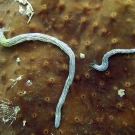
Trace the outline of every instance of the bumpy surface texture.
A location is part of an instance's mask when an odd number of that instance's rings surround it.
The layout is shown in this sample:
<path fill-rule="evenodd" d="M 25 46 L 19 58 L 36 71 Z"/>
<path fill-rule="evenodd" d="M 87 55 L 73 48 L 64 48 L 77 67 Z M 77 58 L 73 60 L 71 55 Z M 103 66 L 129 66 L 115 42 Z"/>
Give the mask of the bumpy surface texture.
<path fill-rule="evenodd" d="M 63 107 L 62 108 L 62 117 L 60 126 L 57 130 L 54 126 L 54 120 L 55 108 L 62 91 L 66 79 L 68 74 L 68 64 L 69 60 L 67 55 L 57 47 L 51 44 L 37 41 L 25 42 L 9 48 L 7 48 L 0 46 L 0 96 L 8 99 L 15 106 L 19 106 L 20 110 L 17 115 L 16 119 L 12 124 L 0 122 L 0 134 L 3 135 L 109 135 L 134 135 L 135 133 L 135 75 L 134 77 L 135 71 L 135 54 L 119 54 L 112 56 L 109 60 L 109 66 L 107 70 L 103 72 L 101 72 L 94 70 L 90 70 L 90 64 L 94 59 L 100 64 L 104 54 L 112 49 L 119 48 L 135 48 L 135 4 L 134 0 L 60 0 L 29 0 L 29 1 L 33 7 L 35 13 L 30 23 L 27 25 L 27 16 L 22 16 L 18 11 L 18 3 L 11 0 L 0 0 L 0 27 L 11 28 L 10 32 L 5 32 L 6 37 L 9 38 L 19 34 L 34 32 L 44 33 L 55 37 L 68 44 L 74 52 L 76 56 L 76 68 L 75 77 L 70 89 Z M 119 89 L 125 89 L 125 94 L 122 98 L 118 94 Z M 17 81 L 15 85 L 12 79 L 18 78 L 22 74 L 22 79 Z M 79 58 L 80 53 L 84 53 L 86 57 L 84 60 Z M 17 61 L 19 57 L 20 62 Z"/>

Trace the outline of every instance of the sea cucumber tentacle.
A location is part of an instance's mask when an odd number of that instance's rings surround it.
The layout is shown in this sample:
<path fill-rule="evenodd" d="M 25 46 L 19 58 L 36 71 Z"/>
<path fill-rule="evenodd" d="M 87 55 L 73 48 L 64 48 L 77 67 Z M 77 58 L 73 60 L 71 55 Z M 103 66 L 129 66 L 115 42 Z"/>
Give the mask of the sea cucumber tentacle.
<path fill-rule="evenodd" d="M 135 49 L 114 49 L 110 51 L 105 54 L 102 59 L 102 64 L 100 65 L 96 64 L 96 61 L 93 62 L 89 65 L 94 69 L 95 69 L 99 71 L 103 71 L 107 69 L 108 67 L 109 61 L 108 60 L 111 56 L 119 53 L 124 53 L 122 54 L 127 53 L 135 53 Z"/>
<path fill-rule="evenodd" d="M 1 28 L 0 31 L 0 43 L 2 46 L 9 47 L 25 41 L 38 40 L 44 42 L 48 42 L 53 44 L 57 46 L 63 50 L 69 57 L 69 74 L 66 81 L 61 95 L 59 99 L 58 103 L 56 107 L 55 118 L 55 127 L 58 128 L 60 124 L 61 118 L 61 109 L 65 101 L 69 88 L 73 81 L 75 72 L 75 57 L 74 53 L 69 46 L 65 43 L 52 36 L 47 35 L 45 34 L 37 33 L 33 33 L 23 34 L 13 37 L 9 39 L 6 39 L 3 33 L 4 29 L 5 28 Z"/>

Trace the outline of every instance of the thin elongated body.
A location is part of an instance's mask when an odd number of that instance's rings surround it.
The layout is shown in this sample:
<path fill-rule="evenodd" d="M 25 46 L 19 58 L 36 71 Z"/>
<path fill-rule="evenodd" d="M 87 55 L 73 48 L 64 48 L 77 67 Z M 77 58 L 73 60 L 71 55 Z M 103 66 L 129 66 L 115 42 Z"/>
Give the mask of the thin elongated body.
<path fill-rule="evenodd" d="M 107 69 L 108 67 L 109 62 L 109 58 L 113 55 L 120 53 L 124 54 L 127 53 L 135 53 L 135 49 L 114 49 L 110 51 L 105 54 L 102 59 L 102 64 L 100 65 L 96 64 L 96 61 L 94 61 L 94 62 L 90 64 L 92 68 L 93 68 L 99 71 L 103 71 Z"/>
<path fill-rule="evenodd" d="M 38 40 L 44 42 L 48 42 L 53 44 L 57 46 L 63 50 L 69 57 L 69 74 L 66 81 L 61 95 L 59 99 L 58 103 L 56 107 L 55 118 L 55 127 L 58 128 L 60 124 L 61 116 L 61 110 L 62 106 L 65 101 L 69 88 L 73 81 L 75 72 L 75 57 L 74 53 L 68 45 L 54 37 L 44 34 L 38 33 L 34 33 L 22 34 L 9 39 L 6 39 L 3 33 L 4 29 L 5 28 L 1 28 L 0 31 L 0 43 L 2 46 L 9 47 L 25 41 Z"/>

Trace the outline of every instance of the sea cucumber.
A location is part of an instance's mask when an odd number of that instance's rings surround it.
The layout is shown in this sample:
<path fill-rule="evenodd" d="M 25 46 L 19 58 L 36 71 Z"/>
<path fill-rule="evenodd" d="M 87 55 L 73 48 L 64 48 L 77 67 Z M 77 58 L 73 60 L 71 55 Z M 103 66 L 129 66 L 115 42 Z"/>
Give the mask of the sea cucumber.
<path fill-rule="evenodd" d="M 66 81 L 61 95 L 59 99 L 58 103 L 56 107 L 55 118 L 55 127 L 58 128 L 60 124 L 61 118 L 61 109 L 63 104 L 64 104 L 69 88 L 73 81 L 75 72 L 75 57 L 74 53 L 69 46 L 65 43 L 52 36 L 46 35 L 47 34 L 37 33 L 31 33 L 23 34 L 13 37 L 9 39 L 6 39 L 3 33 L 4 29 L 5 28 L 0 28 L 0 43 L 1 45 L 6 47 L 10 47 L 17 44 L 25 41 L 38 40 L 44 42 L 48 42 L 53 44 L 57 46 L 63 50 L 69 57 L 69 74 Z"/>
<path fill-rule="evenodd" d="M 100 65 L 96 64 L 96 61 L 93 62 L 89 65 L 94 69 L 95 69 L 99 71 L 104 71 L 108 68 L 109 60 L 108 62 L 109 57 L 111 57 L 113 55 L 120 53 L 135 53 L 135 49 L 112 49 L 112 50 L 108 52 L 103 56 L 102 60 L 102 64 Z"/>

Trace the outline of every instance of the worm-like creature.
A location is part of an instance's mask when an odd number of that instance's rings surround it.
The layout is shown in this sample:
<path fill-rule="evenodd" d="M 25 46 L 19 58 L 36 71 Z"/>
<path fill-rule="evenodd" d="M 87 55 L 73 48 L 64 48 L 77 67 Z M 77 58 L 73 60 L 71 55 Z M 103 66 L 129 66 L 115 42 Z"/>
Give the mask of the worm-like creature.
<path fill-rule="evenodd" d="M 69 88 L 73 81 L 75 72 L 75 57 L 74 53 L 69 46 L 65 43 L 61 41 L 56 38 L 45 34 L 37 33 L 31 33 L 23 34 L 13 37 L 9 39 L 6 39 L 3 33 L 4 32 L 4 28 L 0 28 L 0 43 L 1 45 L 6 47 L 10 47 L 17 44 L 25 41 L 38 40 L 44 42 L 48 42 L 53 44 L 57 46 L 63 50 L 69 57 L 69 74 L 66 81 L 61 95 L 59 99 L 58 103 L 56 107 L 55 118 L 55 127 L 58 128 L 60 124 L 61 118 L 61 110 L 62 106 L 65 101 Z"/>
<path fill-rule="evenodd" d="M 89 65 L 91 66 L 91 67 L 99 71 L 103 71 L 107 69 L 108 67 L 108 62 L 109 64 L 108 60 L 110 56 L 111 57 L 113 55 L 120 53 L 124 54 L 127 53 L 135 53 L 135 49 L 114 49 L 110 51 L 105 54 L 102 59 L 102 64 L 100 65 L 96 64 L 96 61 L 95 61 Z"/>

